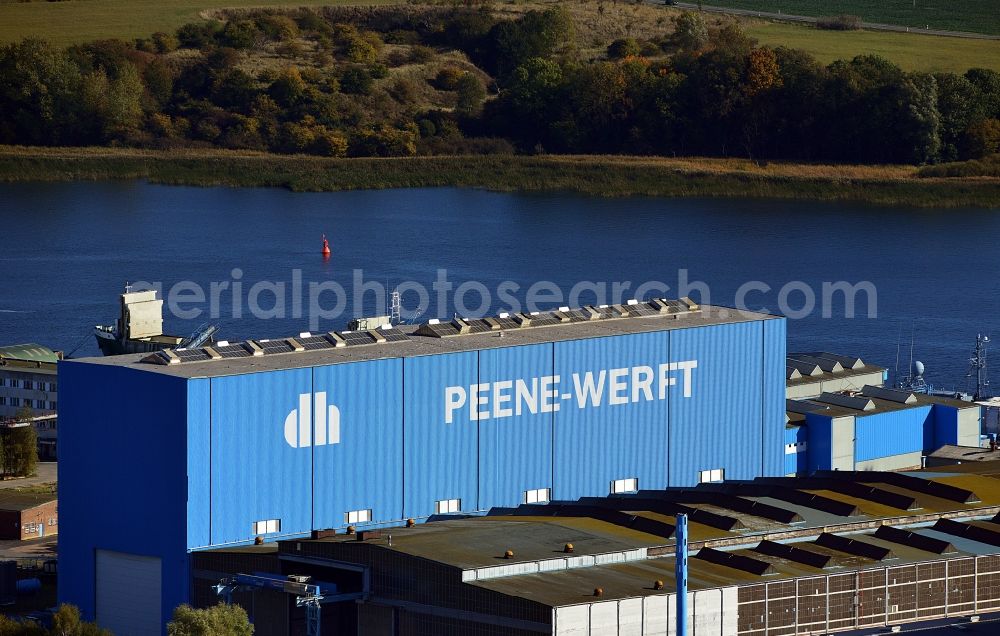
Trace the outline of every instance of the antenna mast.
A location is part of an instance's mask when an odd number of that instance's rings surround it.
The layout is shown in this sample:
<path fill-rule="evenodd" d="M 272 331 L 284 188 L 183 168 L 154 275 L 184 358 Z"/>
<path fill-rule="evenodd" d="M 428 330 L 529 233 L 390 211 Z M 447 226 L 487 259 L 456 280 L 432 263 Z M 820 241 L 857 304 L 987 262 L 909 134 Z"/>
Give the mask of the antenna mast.
<path fill-rule="evenodd" d="M 390 323 L 395 326 L 401 322 L 401 293 L 394 289 L 390 298 Z"/>
<path fill-rule="evenodd" d="M 977 334 L 976 346 L 974 350 L 973 355 L 970 359 L 970 369 L 967 377 L 972 377 L 975 373 L 976 381 L 976 389 L 973 398 L 975 401 L 986 399 L 989 382 L 987 372 L 987 345 L 990 341 L 987 335 Z"/>

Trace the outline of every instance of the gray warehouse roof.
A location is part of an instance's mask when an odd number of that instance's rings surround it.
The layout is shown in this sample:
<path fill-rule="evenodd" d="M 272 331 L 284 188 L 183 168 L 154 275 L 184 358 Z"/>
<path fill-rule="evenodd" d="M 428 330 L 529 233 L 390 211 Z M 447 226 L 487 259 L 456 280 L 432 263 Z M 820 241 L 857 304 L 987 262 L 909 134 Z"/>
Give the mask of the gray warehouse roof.
<path fill-rule="evenodd" d="M 168 354 L 136 354 L 80 359 L 84 363 L 116 366 L 186 378 L 223 376 L 379 359 L 408 358 L 428 355 L 661 331 L 780 318 L 772 315 L 713 306 L 700 306 L 686 299 L 676 300 L 655 299 L 648 302 L 541 312 L 474 320 L 457 319 L 450 322 L 431 321 L 422 325 L 367 331 L 335 332 L 278 340 L 261 340 Z M 231 351 L 240 357 L 222 357 L 221 350 Z M 313 351 L 311 344 L 322 347 Z M 171 355 L 185 359 L 172 360 Z"/>

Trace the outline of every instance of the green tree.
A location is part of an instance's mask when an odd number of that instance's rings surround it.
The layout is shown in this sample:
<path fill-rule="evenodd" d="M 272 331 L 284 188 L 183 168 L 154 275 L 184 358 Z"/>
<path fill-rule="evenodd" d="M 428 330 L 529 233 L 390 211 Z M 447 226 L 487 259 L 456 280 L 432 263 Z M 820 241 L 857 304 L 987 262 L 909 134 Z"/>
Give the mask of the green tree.
<path fill-rule="evenodd" d="M 704 48 L 709 42 L 709 32 L 704 20 L 700 14 L 688 12 L 682 12 L 675 20 L 675 30 L 668 40 L 670 44 L 681 50 L 688 51 L 698 51 Z"/>
<path fill-rule="evenodd" d="M 5 475 L 22 477 L 34 474 L 38 462 L 37 445 L 37 436 L 32 423 L 32 411 L 27 408 L 22 408 L 15 416 L 15 421 L 23 425 L 4 429 L 2 435 L 2 459 L 3 471 Z"/>
<path fill-rule="evenodd" d="M 21 623 L 5 615 L 0 614 L 0 636 L 46 636 L 46 631 L 39 625 L 29 622 Z"/>
<path fill-rule="evenodd" d="M 459 114 L 467 116 L 475 116 L 479 114 L 482 108 L 482 103 L 486 96 L 485 88 L 482 82 L 477 76 L 472 73 L 466 73 L 458 80 L 456 110 Z"/>
<path fill-rule="evenodd" d="M 607 47 L 607 56 L 612 59 L 623 59 L 632 56 L 637 56 L 641 54 L 641 45 L 633 38 L 622 38 L 614 41 Z"/>
<path fill-rule="evenodd" d="M 283 70 L 279 76 L 271 85 L 268 92 L 273 99 L 279 104 L 285 107 L 293 106 L 302 100 L 305 94 L 306 88 L 306 84 L 297 68 L 293 66 Z"/>
<path fill-rule="evenodd" d="M 0 48 L 0 143 L 53 144 L 73 144 L 76 138 L 79 109 L 78 93 L 81 79 L 79 69 L 64 54 L 41 40 L 27 39 Z"/>
<path fill-rule="evenodd" d="M 75 606 L 67 604 L 61 604 L 53 615 L 52 622 L 52 628 L 49 633 L 52 636 L 113 636 L 109 630 L 100 628 L 94 624 L 82 620 L 79 609 Z"/>
<path fill-rule="evenodd" d="M 533 57 L 548 57 L 558 48 L 573 40 L 573 22 L 566 8 L 560 7 L 539 11 L 533 10 L 528 12 L 518 20 L 499 22 L 491 31 L 489 36 L 491 52 L 484 61 L 489 69 L 493 70 L 502 77 L 506 77 L 524 62 Z"/>
<path fill-rule="evenodd" d="M 145 88 L 137 68 L 132 63 L 126 63 L 121 66 L 116 77 L 111 81 L 108 92 L 108 109 L 106 115 L 106 128 L 108 136 L 126 139 L 132 136 L 140 127 L 144 114 L 142 103 Z"/>
<path fill-rule="evenodd" d="M 172 619 L 167 625 L 168 636 L 252 636 L 254 629 L 244 609 L 237 605 L 220 604 L 204 609 L 195 609 L 185 603 L 174 610 Z"/>

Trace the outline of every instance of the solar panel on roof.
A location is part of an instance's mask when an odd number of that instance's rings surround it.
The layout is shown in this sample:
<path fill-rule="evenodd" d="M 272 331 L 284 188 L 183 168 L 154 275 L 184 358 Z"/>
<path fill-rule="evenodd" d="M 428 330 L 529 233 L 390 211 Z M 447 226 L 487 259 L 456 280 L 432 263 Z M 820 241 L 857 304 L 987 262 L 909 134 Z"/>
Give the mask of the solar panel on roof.
<path fill-rule="evenodd" d="M 541 313 L 536 315 L 530 315 L 530 326 L 544 326 L 561 324 L 559 319 L 549 313 Z"/>
<path fill-rule="evenodd" d="M 322 336 L 309 336 L 311 337 L 298 338 L 297 341 L 302 345 L 305 350 L 322 350 L 335 348 L 327 339 Z"/>
<path fill-rule="evenodd" d="M 575 322 L 590 321 L 590 313 L 584 310 L 580 309 L 574 309 L 572 310 L 561 312 L 571 318 L 571 322 Z"/>
<path fill-rule="evenodd" d="M 423 326 L 436 336 L 439 337 L 453 336 L 459 333 L 458 328 L 450 323 L 441 323 L 431 324 L 429 323 Z"/>
<path fill-rule="evenodd" d="M 630 305 L 626 308 L 631 316 L 643 316 L 658 315 L 659 311 L 656 309 L 645 303 L 638 303 L 640 304 Z"/>
<path fill-rule="evenodd" d="M 231 358 L 248 357 L 251 355 L 249 351 L 240 344 L 230 344 L 232 345 L 216 346 L 212 347 L 224 358 Z"/>
<path fill-rule="evenodd" d="M 267 341 L 257 341 L 258 346 L 267 354 L 287 353 L 293 351 L 293 346 L 282 340 L 271 340 Z"/>
<path fill-rule="evenodd" d="M 513 319 L 508 317 L 504 318 L 496 317 L 492 318 L 497 322 L 501 329 L 515 329 L 519 328 L 519 324 Z"/>
<path fill-rule="evenodd" d="M 376 342 L 375 341 L 370 334 L 365 331 L 356 331 L 352 332 L 339 332 L 344 339 L 347 346 L 353 346 L 373 344 Z"/>
<path fill-rule="evenodd" d="M 488 332 L 492 330 L 491 326 L 483 319 L 465 319 L 471 333 L 481 333 Z"/>
<path fill-rule="evenodd" d="M 174 354 L 184 362 L 193 362 L 207 360 L 211 359 L 211 356 L 201 349 L 180 349 L 174 350 Z"/>
<path fill-rule="evenodd" d="M 396 329 L 390 330 L 383 330 L 380 332 L 385 338 L 387 342 L 392 342 L 409 341 L 410 339 L 408 335 Z"/>

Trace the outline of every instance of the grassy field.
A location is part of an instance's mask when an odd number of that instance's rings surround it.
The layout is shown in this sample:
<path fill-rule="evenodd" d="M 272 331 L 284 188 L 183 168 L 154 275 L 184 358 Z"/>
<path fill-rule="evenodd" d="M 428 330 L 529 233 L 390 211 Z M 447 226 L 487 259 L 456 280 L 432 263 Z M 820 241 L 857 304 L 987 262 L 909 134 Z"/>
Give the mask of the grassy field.
<path fill-rule="evenodd" d="M 936 29 L 973 32 L 1000 35 L 1000 11 L 995 0 L 707 0 L 706 5 L 820 17 L 842 14 L 859 15 L 864 21 L 920 28 L 929 27 Z"/>
<path fill-rule="evenodd" d="M 1000 71 L 1000 40 L 980 40 L 913 34 L 869 31 L 829 31 L 801 25 L 760 21 L 753 21 L 746 24 L 747 32 L 764 44 L 775 46 L 783 45 L 808 51 L 824 64 L 839 59 L 850 59 L 859 54 L 872 53 L 880 55 L 894 62 L 906 70 L 932 72 L 951 72 L 962 73 L 973 67 L 983 67 Z"/>
<path fill-rule="evenodd" d="M 395 0 L 149 0 L 67 0 L 59 2 L 0 2 L 0 42 L 16 41 L 24 37 L 38 37 L 62 46 L 105 38 L 130 39 L 147 36 L 157 31 L 172 31 L 184 24 L 199 19 L 200 11 L 223 7 L 287 6 L 291 7 L 348 4 L 392 4 Z"/>
<path fill-rule="evenodd" d="M 960 179 L 920 178 L 916 167 L 900 166 L 803 165 L 773 162 L 763 166 L 745 160 L 690 158 L 675 159 L 608 156 L 489 156 L 345 159 L 219 151 L 147 151 L 98 148 L 44 148 L 0 147 L 0 181 L 143 179 L 166 184 L 283 187 L 298 191 L 330 191 L 356 189 L 450 186 L 485 188 L 500 191 L 571 191 L 600 196 L 747 197 L 861 201 L 876 204 L 933 207 L 997 207 L 1000 197 L 1000 179 L 986 178 Z"/>

